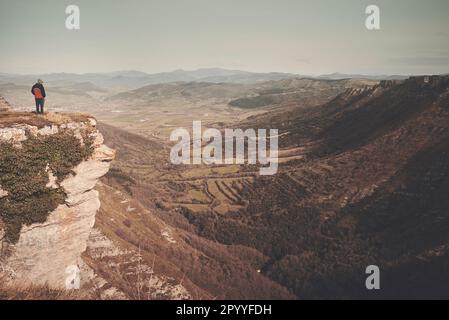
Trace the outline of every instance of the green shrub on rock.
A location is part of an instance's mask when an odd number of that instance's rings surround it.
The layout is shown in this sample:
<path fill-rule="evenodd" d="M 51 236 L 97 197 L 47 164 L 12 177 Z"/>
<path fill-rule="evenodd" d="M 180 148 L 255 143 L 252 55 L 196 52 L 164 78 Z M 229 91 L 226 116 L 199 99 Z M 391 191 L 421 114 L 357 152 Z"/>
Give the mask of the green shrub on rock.
<path fill-rule="evenodd" d="M 46 221 L 48 214 L 57 208 L 57 206 L 64 203 L 66 196 L 62 188 L 53 189 L 47 187 L 49 180 L 49 169 L 56 178 L 59 183 L 72 172 L 73 168 L 91 155 L 93 151 L 92 139 L 84 136 L 84 145 L 70 132 L 64 131 L 54 135 L 37 137 L 29 136 L 27 140 L 22 143 L 22 147 L 18 148 L 6 143 L 0 143 L 0 187 L 9 194 L 0 199 L 0 217 L 6 227 L 5 234 L 5 239 L 12 243 L 17 243 L 23 225 L 30 225 L 34 223 L 42 223 Z"/>

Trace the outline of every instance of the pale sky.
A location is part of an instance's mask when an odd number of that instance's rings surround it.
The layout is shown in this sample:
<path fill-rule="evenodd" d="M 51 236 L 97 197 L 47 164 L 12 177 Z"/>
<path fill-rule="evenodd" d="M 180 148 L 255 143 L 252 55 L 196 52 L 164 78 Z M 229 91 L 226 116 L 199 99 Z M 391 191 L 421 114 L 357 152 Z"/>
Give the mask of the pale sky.
<path fill-rule="evenodd" d="M 190 70 L 205 67 L 218 67 L 262 72 L 275 71 L 314 75 L 336 72 L 374 74 L 420 74 L 449 72 L 449 0 L 269 0 L 68 0 L 0 0 L 0 72 L 29 74 L 57 72 L 87 73 L 134 69 L 151 73 L 180 69 Z M 365 27 L 365 7 L 371 4 L 379 5 L 381 12 L 381 31 L 368 31 Z M 81 30 L 71 32 L 65 28 L 65 7 L 71 4 L 79 5 L 81 13 Z"/>

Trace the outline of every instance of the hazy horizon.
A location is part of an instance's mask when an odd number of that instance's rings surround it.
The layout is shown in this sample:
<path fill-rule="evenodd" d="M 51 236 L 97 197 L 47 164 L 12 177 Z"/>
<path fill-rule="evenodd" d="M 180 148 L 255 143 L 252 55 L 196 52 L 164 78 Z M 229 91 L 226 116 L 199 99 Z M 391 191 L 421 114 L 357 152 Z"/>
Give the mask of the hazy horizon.
<path fill-rule="evenodd" d="M 410 0 L 385 1 L 381 0 L 346 0 L 337 2 L 296 0 L 227 2 L 213 1 L 154 1 L 132 0 L 127 2 L 98 0 L 94 1 L 42 0 L 38 2 L 27 3 L 10 0 L 2 0 L 0 14 L 0 39 L 2 46 L 1 72 L 18 74 L 79 73 L 102 73 L 120 70 L 137 70 L 151 74 L 181 69 L 219 68 L 257 72 L 282 72 L 313 76 L 337 72 L 348 74 L 383 75 L 441 74 L 449 73 L 449 2 L 445 0 L 418 1 Z M 373 3 L 381 8 L 381 30 L 370 31 L 365 28 L 365 8 Z M 71 31 L 65 28 L 65 8 L 71 4 L 79 5 L 81 13 L 81 30 Z"/>
<path fill-rule="evenodd" d="M 181 68 L 157 72 L 147 72 L 142 70 L 134 69 L 113 70 L 109 71 L 101 71 L 79 72 L 69 72 L 59 71 L 39 73 L 26 73 L 4 72 L 0 69 L 0 74 L 5 74 L 24 76 L 42 75 L 61 74 L 74 74 L 78 75 L 97 74 L 107 74 L 124 72 L 136 72 L 151 75 L 162 73 L 168 73 L 180 71 L 187 72 L 193 72 L 201 70 L 221 70 L 241 72 L 258 73 L 279 73 L 292 74 L 300 76 L 308 76 L 312 77 L 317 76 L 322 76 L 334 74 L 341 74 L 346 75 L 357 74 L 355 73 L 349 73 L 338 71 L 331 72 L 322 74 L 302 74 L 290 72 L 278 71 L 274 70 L 265 72 L 240 69 L 230 69 L 222 67 L 200 67 L 196 69 Z M 359 75 L 376 76 L 408 76 L 419 75 L 417 74 L 405 74 L 371 73 L 365 73 Z M 444 72 L 437 74 L 446 74 Z"/>
<path fill-rule="evenodd" d="M 8 75 L 7 74 L 13 75 L 24 76 L 42 76 L 56 74 L 72 74 L 77 75 L 100 74 L 108 74 L 119 73 L 132 72 L 143 73 L 149 75 L 153 75 L 161 73 L 168 73 L 180 71 L 187 72 L 193 72 L 201 70 L 221 70 L 241 72 L 256 73 L 282 73 L 308 77 L 317 77 L 329 75 L 335 75 L 339 74 L 344 75 L 356 75 L 373 76 L 373 77 L 380 76 L 408 76 L 431 75 L 445 75 L 449 73 L 449 72 L 431 73 L 410 73 L 406 74 L 392 73 L 349 73 L 338 71 L 320 74 L 302 74 L 290 72 L 279 71 L 273 70 L 264 72 L 239 69 L 230 69 L 222 67 L 201 67 L 196 69 L 192 69 L 180 68 L 176 69 L 157 72 L 148 72 L 141 70 L 136 69 L 103 71 L 77 72 L 69 72 L 59 71 L 39 73 L 22 73 L 4 72 L 0 69 L 0 74 Z"/>

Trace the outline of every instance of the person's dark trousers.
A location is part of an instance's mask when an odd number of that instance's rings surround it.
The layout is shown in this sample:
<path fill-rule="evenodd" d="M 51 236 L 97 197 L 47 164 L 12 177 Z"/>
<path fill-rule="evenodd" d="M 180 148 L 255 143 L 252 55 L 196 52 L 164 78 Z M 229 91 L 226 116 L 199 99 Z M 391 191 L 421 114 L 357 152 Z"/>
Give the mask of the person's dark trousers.
<path fill-rule="evenodd" d="M 36 113 L 38 113 L 39 115 L 39 113 L 43 114 L 44 112 L 44 101 L 46 100 L 42 99 L 35 99 L 36 105 Z"/>

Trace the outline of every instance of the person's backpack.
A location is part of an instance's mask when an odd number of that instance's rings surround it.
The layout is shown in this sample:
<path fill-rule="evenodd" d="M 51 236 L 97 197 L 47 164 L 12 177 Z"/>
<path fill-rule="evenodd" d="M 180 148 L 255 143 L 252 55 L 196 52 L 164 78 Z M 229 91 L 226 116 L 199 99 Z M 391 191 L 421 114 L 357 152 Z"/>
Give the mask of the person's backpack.
<path fill-rule="evenodd" d="M 44 98 L 40 89 L 36 87 L 36 88 L 33 89 L 33 92 L 36 99 L 42 99 Z"/>

